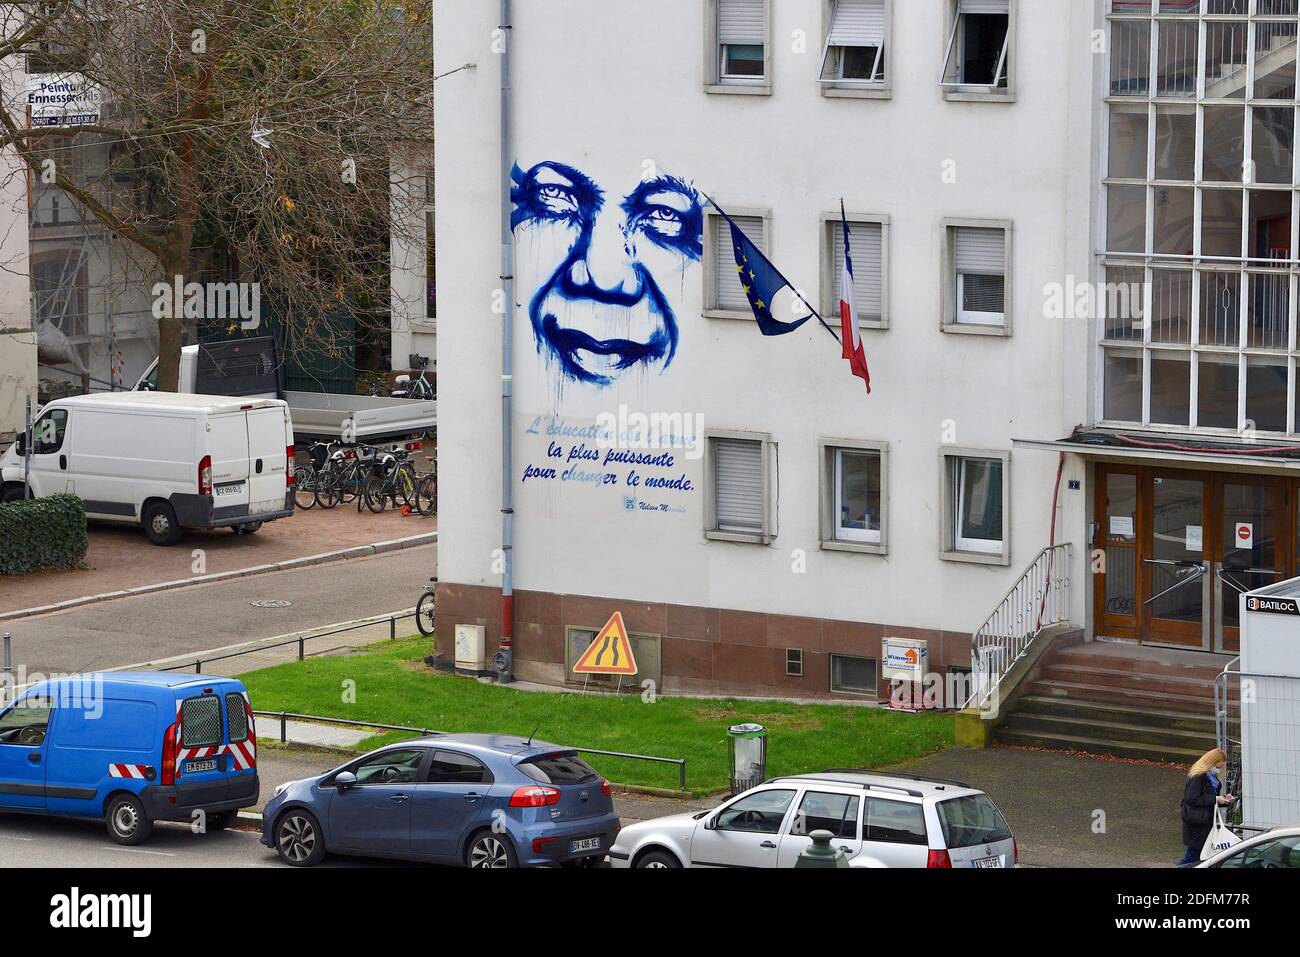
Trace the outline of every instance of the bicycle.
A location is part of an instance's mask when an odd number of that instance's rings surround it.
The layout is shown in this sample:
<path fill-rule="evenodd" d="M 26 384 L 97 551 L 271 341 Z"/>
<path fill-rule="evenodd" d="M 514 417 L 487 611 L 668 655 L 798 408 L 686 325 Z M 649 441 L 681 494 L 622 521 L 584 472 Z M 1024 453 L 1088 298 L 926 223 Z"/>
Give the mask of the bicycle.
<path fill-rule="evenodd" d="M 377 515 L 385 510 L 390 499 L 397 509 L 399 495 L 403 505 L 418 505 L 417 484 L 414 466 L 410 460 L 410 453 L 405 450 L 398 450 L 393 452 L 383 453 L 377 458 L 373 474 L 365 481 L 363 494 L 366 507 Z"/>
<path fill-rule="evenodd" d="M 419 514 L 423 516 L 435 514 L 437 509 L 437 483 L 436 470 L 431 470 L 418 478 L 416 489 L 416 508 Z M 426 461 L 431 463 L 435 462 L 433 456 L 425 456 Z"/>
<path fill-rule="evenodd" d="M 322 508 L 331 509 L 341 503 L 346 504 L 357 501 L 359 511 L 364 498 L 364 489 L 369 473 L 373 471 L 378 450 L 364 445 L 345 447 L 339 446 L 329 456 L 325 470 L 316 476 L 317 499 Z"/>
<path fill-rule="evenodd" d="M 308 461 L 296 468 L 294 499 L 296 507 L 303 510 L 311 509 L 319 503 L 318 486 L 321 475 L 327 471 L 333 443 L 314 442 L 308 449 Z"/>
<path fill-rule="evenodd" d="M 413 384 L 409 376 L 405 375 L 398 376 L 396 380 L 398 387 L 389 394 L 394 398 L 410 398 L 422 400 L 434 400 L 435 392 L 432 384 L 427 377 L 427 372 L 430 361 L 429 357 L 411 354 L 408 357 L 412 369 L 420 369 L 420 375 Z"/>
<path fill-rule="evenodd" d="M 437 576 L 432 576 L 429 580 L 431 584 L 425 587 L 417 601 L 416 610 L 416 623 L 421 634 L 426 637 L 434 636 L 436 591 Z"/>

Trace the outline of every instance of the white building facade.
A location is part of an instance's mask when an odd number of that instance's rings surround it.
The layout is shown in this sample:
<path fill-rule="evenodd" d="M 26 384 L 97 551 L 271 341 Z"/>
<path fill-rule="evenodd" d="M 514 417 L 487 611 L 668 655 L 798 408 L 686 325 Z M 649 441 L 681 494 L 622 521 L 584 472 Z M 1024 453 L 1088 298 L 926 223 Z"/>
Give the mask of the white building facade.
<path fill-rule="evenodd" d="M 932 672 L 970 668 L 972 635 L 1049 544 L 1072 546 L 1055 575 L 1066 618 L 1089 635 L 1215 652 L 1235 647 L 1235 588 L 1294 573 L 1300 496 L 1291 476 L 1296 429 L 1295 4 L 1292 0 L 1034 2 L 999 0 L 670 0 L 657 4 L 570 2 L 562 18 L 537 0 L 516 0 L 512 20 L 515 306 L 513 458 L 516 674 L 557 684 L 614 609 L 634 632 L 640 674 L 667 690 L 808 696 L 877 696 L 884 638 L 925 640 Z M 440 328 L 440 653 L 457 623 L 483 625 L 492 649 L 500 632 L 500 199 L 496 4 L 443 1 L 436 10 L 437 61 L 479 63 L 437 86 Z M 850 227 L 861 337 L 872 370 L 870 397 L 815 319 L 784 337 L 760 335 L 725 227 L 707 193 L 837 329 L 842 201 Z M 648 450 L 604 448 L 639 412 L 684 439 Z M 784 322 L 804 314 L 781 301 L 765 304 Z"/>
<path fill-rule="evenodd" d="M 36 401 L 37 383 L 37 356 L 36 335 L 32 328 L 28 291 L 27 198 L 27 180 L 24 165 L 11 150 L 0 151 L 0 433 L 16 432 L 23 428 L 26 396 Z M 12 57 L 0 64 L 0 101 L 11 102 L 17 92 L 22 90 L 25 79 L 22 58 Z"/>

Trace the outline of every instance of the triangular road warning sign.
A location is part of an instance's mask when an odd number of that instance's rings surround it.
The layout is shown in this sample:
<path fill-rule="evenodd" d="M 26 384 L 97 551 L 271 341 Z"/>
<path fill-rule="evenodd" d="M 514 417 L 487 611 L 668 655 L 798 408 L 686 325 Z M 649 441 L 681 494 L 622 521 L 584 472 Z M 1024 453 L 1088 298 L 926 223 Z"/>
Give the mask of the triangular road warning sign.
<path fill-rule="evenodd" d="M 597 674 L 631 676 L 636 674 L 638 669 L 621 612 L 616 611 L 601 630 L 573 667 L 574 674 Z"/>

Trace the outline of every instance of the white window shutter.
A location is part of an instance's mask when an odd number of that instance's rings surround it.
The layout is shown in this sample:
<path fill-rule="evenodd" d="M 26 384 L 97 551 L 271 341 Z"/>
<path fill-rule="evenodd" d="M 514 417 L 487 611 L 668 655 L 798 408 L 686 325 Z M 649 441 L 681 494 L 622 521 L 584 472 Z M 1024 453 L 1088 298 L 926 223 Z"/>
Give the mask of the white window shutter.
<path fill-rule="evenodd" d="M 883 226 L 879 223 L 850 222 L 849 226 L 850 234 L 850 252 L 853 268 L 856 305 L 860 319 L 879 320 L 883 314 Z M 839 223 L 830 223 L 832 232 L 834 301 L 838 302 L 844 263 L 843 229 Z"/>
<path fill-rule="evenodd" d="M 1001 276 L 1005 274 L 1006 246 L 1006 234 L 1004 230 L 995 228 L 955 227 L 955 263 L 957 272 Z"/>
<path fill-rule="evenodd" d="M 715 516 L 718 529 L 748 532 L 761 532 L 763 528 L 764 498 L 762 484 L 762 460 L 763 444 L 757 440 L 713 439 L 715 446 Z"/>
<path fill-rule="evenodd" d="M 1007 15 L 1009 11 L 1009 0 L 960 0 L 960 12 L 967 14 L 998 14 Z"/>
<path fill-rule="evenodd" d="M 750 311 L 748 298 L 742 287 L 741 278 L 736 267 L 732 237 L 729 223 L 721 216 L 714 216 L 713 220 L 716 255 L 716 271 L 714 293 L 714 303 L 717 309 L 744 311 Z M 765 223 L 761 217 L 733 216 L 734 221 L 751 241 L 762 251 L 766 252 Z"/>
<path fill-rule="evenodd" d="M 834 12 L 829 38 L 829 46 L 858 47 L 878 47 L 883 44 L 885 31 L 885 0 L 838 0 Z"/>
<path fill-rule="evenodd" d="M 718 38 L 720 44 L 761 45 L 766 43 L 765 6 L 764 0 L 718 0 Z"/>

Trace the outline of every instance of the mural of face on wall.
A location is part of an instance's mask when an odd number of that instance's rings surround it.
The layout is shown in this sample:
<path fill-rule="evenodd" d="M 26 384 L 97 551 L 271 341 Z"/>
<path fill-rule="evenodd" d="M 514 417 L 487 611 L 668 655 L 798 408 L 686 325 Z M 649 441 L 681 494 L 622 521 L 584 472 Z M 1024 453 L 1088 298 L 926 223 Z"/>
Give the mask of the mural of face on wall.
<path fill-rule="evenodd" d="M 527 290 L 529 315 L 539 354 L 554 363 L 564 380 L 604 388 L 632 370 L 666 370 L 677 352 L 680 332 L 670 291 L 680 303 L 684 272 L 701 259 L 703 211 L 699 193 L 688 183 L 671 176 L 654 176 L 611 186 L 609 192 L 581 170 L 548 160 L 523 171 L 517 164 L 513 170 L 512 221 L 521 245 L 520 269 L 536 268 L 536 288 Z"/>

